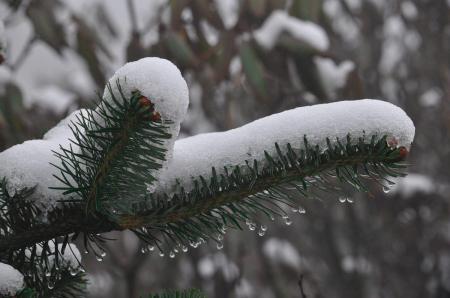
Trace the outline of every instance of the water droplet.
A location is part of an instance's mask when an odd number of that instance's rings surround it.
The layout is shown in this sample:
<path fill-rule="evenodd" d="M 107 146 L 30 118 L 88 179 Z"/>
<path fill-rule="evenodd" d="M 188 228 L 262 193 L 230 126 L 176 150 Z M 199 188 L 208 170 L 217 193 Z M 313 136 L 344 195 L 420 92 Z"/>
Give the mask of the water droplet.
<path fill-rule="evenodd" d="M 48 289 L 52 290 L 52 288 L 53 290 L 55 286 L 55 282 L 53 281 L 49 281 L 47 285 Z"/>
<path fill-rule="evenodd" d="M 99 262 L 102 262 L 103 260 L 104 259 L 100 256 L 96 256 L 96 260 Z"/>
<path fill-rule="evenodd" d="M 169 257 L 171 258 L 175 258 L 175 253 L 176 252 L 172 251 L 169 253 Z"/>
<path fill-rule="evenodd" d="M 160 251 L 159 254 L 160 257 L 164 257 L 164 252 Z"/>
<path fill-rule="evenodd" d="M 306 209 L 302 207 L 300 207 L 299 210 L 299 214 L 306 214 Z"/>
<path fill-rule="evenodd" d="M 141 253 L 143 254 L 147 253 L 147 249 L 144 247 L 141 248 Z"/>
<path fill-rule="evenodd" d="M 106 255 L 106 252 L 105 251 L 101 251 L 101 256 L 103 259 Z"/>
<path fill-rule="evenodd" d="M 187 252 L 188 251 L 188 247 L 186 246 L 182 246 L 182 250 L 183 252 Z"/>
<path fill-rule="evenodd" d="M 268 229 L 266 225 L 261 225 L 260 229 L 262 230 L 260 231 L 267 231 L 267 229 Z"/>
<path fill-rule="evenodd" d="M 270 219 L 271 221 L 275 221 L 275 217 L 272 215 L 270 215 Z"/>
<path fill-rule="evenodd" d="M 79 271 L 83 273 L 87 272 L 86 271 L 83 267 L 79 267 Z"/>
<path fill-rule="evenodd" d="M 89 254 L 89 252 L 90 251 L 86 250 L 85 249 L 84 254 Z"/>
<path fill-rule="evenodd" d="M 352 198 L 348 197 L 347 197 L 346 201 L 349 203 L 353 203 L 354 201 Z"/>
<path fill-rule="evenodd" d="M 290 225 L 292 224 L 292 220 L 288 217 L 286 218 L 285 219 L 285 224 L 289 226 Z"/>
<path fill-rule="evenodd" d="M 248 226 L 248 227 L 250 231 L 254 231 L 256 229 L 256 225 L 257 224 L 253 223 L 252 224 Z"/>
<path fill-rule="evenodd" d="M 258 235 L 262 237 L 263 236 L 265 235 L 265 231 L 261 229 L 261 230 L 258 231 Z"/>
<path fill-rule="evenodd" d="M 339 202 L 341 203 L 345 203 L 347 200 L 347 198 L 345 197 L 339 197 Z"/>
<path fill-rule="evenodd" d="M 292 208 L 292 212 L 295 213 L 296 213 L 300 210 L 296 208 Z"/>
<path fill-rule="evenodd" d="M 224 239 L 223 235 L 219 234 L 217 237 L 217 240 L 222 241 Z"/>
<path fill-rule="evenodd" d="M 46 272 L 45 270 L 45 275 L 46 277 L 50 277 L 51 276 L 51 272 L 47 270 Z"/>
<path fill-rule="evenodd" d="M 218 242 L 220 243 L 217 243 L 217 249 L 220 250 L 223 248 L 224 244 L 222 242 Z"/>
<path fill-rule="evenodd" d="M 383 186 L 383 188 L 382 188 L 384 193 L 386 193 L 386 194 L 390 192 L 391 190 L 391 188 L 387 186 Z"/>
<path fill-rule="evenodd" d="M 152 245 L 150 245 L 146 248 L 148 248 L 148 251 L 154 251 L 155 247 Z"/>
<path fill-rule="evenodd" d="M 76 276 L 78 274 L 79 270 L 76 268 L 70 267 L 69 270 L 70 275 L 72 276 Z"/>

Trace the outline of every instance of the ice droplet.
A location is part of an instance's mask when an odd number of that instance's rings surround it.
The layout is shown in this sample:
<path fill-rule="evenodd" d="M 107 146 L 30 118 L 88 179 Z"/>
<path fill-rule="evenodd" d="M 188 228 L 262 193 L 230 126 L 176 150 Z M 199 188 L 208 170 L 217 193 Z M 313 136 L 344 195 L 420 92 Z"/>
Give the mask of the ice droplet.
<path fill-rule="evenodd" d="M 78 274 L 79 270 L 76 268 L 70 267 L 69 270 L 70 275 L 72 276 L 76 276 Z"/>
<path fill-rule="evenodd" d="M 55 282 L 53 281 L 49 281 L 47 285 L 48 289 L 52 290 L 52 288 L 53 290 L 55 286 Z"/>
<path fill-rule="evenodd" d="M 289 226 L 292 224 L 292 220 L 288 217 L 286 217 L 285 220 L 285 224 Z"/>

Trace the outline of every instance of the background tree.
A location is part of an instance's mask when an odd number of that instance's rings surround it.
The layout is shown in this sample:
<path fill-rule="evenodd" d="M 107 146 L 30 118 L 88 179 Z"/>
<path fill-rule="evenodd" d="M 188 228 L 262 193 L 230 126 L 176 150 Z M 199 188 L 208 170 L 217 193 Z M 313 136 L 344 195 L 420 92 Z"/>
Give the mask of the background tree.
<path fill-rule="evenodd" d="M 129 58 L 157 55 L 169 58 L 181 66 L 192 87 L 190 114 L 194 115 L 182 129 L 185 135 L 210 130 L 224 130 L 274 112 L 300 105 L 345 98 L 378 97 L 387 99 L 405 108 L 416 124 L 418 135 L 411 157 L 412 171 L 419 174 L 394 193 L 387 194 L 393 200 L 378 200 L 383 194 L 374 193 L 374 200 L 360 200 L 343 208 L 336 208 L 337 200 L 326 200 L 326 204 L 315 202 L 304 203 L 308 216 L 296 218 L 295 228 L 271 228 L 264 239 L 254 237 L 254 244 L 250 244 L 248 235 L 227 237 L 225 248 L 227 257 L 205 248 L 196 250 L 188 256 L 169 261 L 175 263 L 169 268 L 155 256 L 138 255 L 140 247 L 128 238 L 120 239 L 135 258 L 122 259 L 123 266 L 115 267 L 117 260 L 107 257 L 104 262 L 115 266 L 108 273 L 103 265 L 92 278 L 106 287 L 96 293 L 109 296 L 107 289 L 116 293 L 127 290 L 147 293 L 157 285 L 168 287 L 215 283 L 209 290 L 217 296 L 224 295 L 250 296 L 284 292 L 298 294 L 297 281 L 300 274 L 305 274 L 305 284 L 320 291 L 323 297 L 374 295 L 392 297 L 400 295 L 437 297 L 448 294 L 447 237 L 448 200 L 446 195 L 448 170 L 443 160 L 448 160 L 448 75 L 449 67 L 448 4 L 444 1 L 335 1 L 242 1 L 236 23 L 227 27 L 215 2 L 178 1 L 153 8 L 142 2 L 115 1 L 91 5 L 95 8 L 80 10 L 77 3 L 55 1 L 44 8 L 34 5 L 28 6 L 20 1 L 4 1 L 6 30 L 10 32 L 8 55 L 2 73 L 12 78 L 0 103 L 12 102 L 2 109 L 4 119 L 16 113 L 22 116 L 3 120 L 3 149 L 34 136 L 39 136 L 54 124 L 72 104 L 85 106 L 89 104 L 95 84 L 100 88 L 110 72 Z M 291 36 L 285 34 L 277 46 L 267 51 L 245 33 L 258 29 L 274 9 L 287 7 L 291 16 L 316 22 L 326 29 L 331 45 L 328 50 L 311 53 L 292 46 Z M 344 86 L 331 95 L 317 82 L 323 82 L 324 77 L 317 78 L 317 65 L 330 65 L 316 62 L 319 56 L 339 61 L 351 58 L 357 70 L 350 72 Z M 271 251 L 268 236 L 289 240 L 301 255 L 297 267 L 287 266 L 276 260 L 255 262 Z M 62 26 L 41 26 L 36 20 L 61 23 L 63 14 L 76 16 Z M 65 93 L 48 92 L 35 100 L 39 92 L 54 84 Z M 50 105 L 53 117 L 48 117 L 49 110 L 42 97 L 53 103 L 70 102 L 70 105 Z M 33 19 L 31 9 L 56 16 Z M 46 72 L 43 66 L 36 67 L 36 59 L 55 66 Z M 119 11 L 130 14 L 135 22 L 120 23 L 127 15 L 117 15 Z M 182 269 L 194 274 L 179 274 L 177 281 L 170 277 Z M 235 287 L 234 294 L 228 294 L 220 289 Z M 49 47 L 63 54 L 64 60 L 53 54 Z M 61 27 L 69 29 L 64 35 L 56 29 Z M 26 109 L 20 107 L 20 97 L 25 101 Z M 40 82 L 30 82 L 32 76 L 40 78 Z M 127 262 L 144 264 L 140 266 L 129 266 Z M 51 28 L 52 33 L 44 33 L 42 28 Z M 121 280 L 123 275 L 139 277 Z M 204 259 L 205 252 L 211 252 L 211 256 Z M 327 84 L 336 80 L 332 75 Z M 198 40 L 191 40 L 194 32 Z M 86 36 L 95 36 L 94 42 Z M 142 259 L 148 260 L 150 267 Z"/>

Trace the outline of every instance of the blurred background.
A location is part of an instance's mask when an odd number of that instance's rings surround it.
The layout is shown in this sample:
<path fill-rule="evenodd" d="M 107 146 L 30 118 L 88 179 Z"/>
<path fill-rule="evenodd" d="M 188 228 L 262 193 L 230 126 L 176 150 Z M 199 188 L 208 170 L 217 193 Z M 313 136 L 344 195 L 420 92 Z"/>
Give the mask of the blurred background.
<path fill-rule="evenodd" d="M 92 255 L 83 255 L 90 277 L 89 297 L 137 297 L 166 288 L 199 287 L 212 297 L 301 297 L 299 280 L 308 297 L 334 298 L 450 297 L 450 0 L 240 0 L 0 0 L 0 16 L 5 28 L 0 30 L 0 103 L 0 151 L 31 138 L 38 138 L 70 112 L 81 107 L 92 107 L 108 78 L 124 63 L 148 56 L 169 58 L 181 69 L 190 89 L 190 106 L 180 137 L 206 132 L 227 130 L 264 116 L 295 107 L 345 99 L 380 98 L 402 107 L 416 124 L 416 137 L 410 155 L 410 175 L 391 190 L 374 187 L 370 194 L 359 194 L 346 201 L 330 196 L 319 199 L 302 199 L 301 212 L 293 212 L 289 227 L 281 219 L 269 224 L 265 234 L 257 231 L 228 232 L 223 250 L 206 243 L 174 258 L 161 257 L 156 253 L 141 254 L 141 245 L 131 233 L 108 235 L 116 238 L 102 262 L 97 262 Z"/>

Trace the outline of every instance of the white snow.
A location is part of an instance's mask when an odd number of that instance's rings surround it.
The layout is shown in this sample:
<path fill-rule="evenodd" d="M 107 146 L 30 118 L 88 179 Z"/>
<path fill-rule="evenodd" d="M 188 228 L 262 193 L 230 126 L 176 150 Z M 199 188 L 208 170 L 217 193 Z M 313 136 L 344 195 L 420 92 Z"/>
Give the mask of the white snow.
<path fill-rule="evenodd" d="M 58 251 L 62 254 L 58 256 L 60 262 L 62 259 L 62 265 L 65 266 L 76 269 L 76 268 L 80 267 L 81 260 L 82 258 L 81 254 L 75 244 L 69 243 L 65 248 L 64 252 L 61 252 L 63 244 L 59 242 L 58 247 Z M 43 250 L 42 246 L 38 245 L 36 251 L 36 256 L 41 256 Z M 53 242 L 49 242 L 49 249 L 52 254 L 55 250 L 55 245 Z M 50 268 L 54 263 L 54 255 L 48 257 Z M 28 258 L 31 257 L 31 251 L 26 249 L 25 253 Z"/>
<path fill-rule="evenodd" d="M 172 192 L 177 179 L 188 191 L 192 185 L 192 177 L 204 176 L 209 177 L 213 166 L 220 175 L 224 166 L 245 165 L 245 160 L 254 161 L 252 160 L 265 161 L 264 150 L 276 157 L 276 150 L 274 144 L 277 142 L 281 148 L 286 148 L 287 143 L 290 143 L 294 150 L 303 147 L 303 136 L 306 135 L 311 145 L 318 145 L 322 149 L 327 149 L 326 140 L 327 136 L 333 142 L 337 139 L 346 140 L 347 133 L 351 135 L 354 141 L 365 134 L 367 141 L 374 135 L 381 136 L 395 137 L 400 145 L 409 148 L 413 140 L 415 128 L 411 120 L 402 109 L 390 103 L 384 101 L 365 99 L 366 100 L 344 101 L 297 108 L 263 118 L 238 128 L 223 132 L 202 134 L 180 140 L 175 143 L 173 158 L 169 163 L 169 167 L 163 174 L 158 182 L 158 191 Z"/>
<path fill-rule="evenodd" d="M 217 272 L 221 272 L 224 277 L 227 281 L 231 281 L 236 279 L 239 275 L 239 269 L 236 264 L 231 261 L 227 258 L 225 254 L 219 252 L 211 256 L 206 257 L 201 259 L 197 265 L 198 269 L 200 275 L 206 278 L 210 278 Z"/>
<path fill-rule="evenodd" d="M 441 103 L 443 95 L 441 90 L 440 89 L 435 87 L 428 90 L 421 95 L 419 99 L 419 103 L 424 107 L 435 107 L 439 105 Z"/>
<path fill-rule="evenodd" d="M 239 14 L 239 4 L 240 6 L 239 0 L 214 0 L 215 5 L 220 16 L 223 22 L 226 29 L 230 29 L 234 27 L 236 24 L 238 20 Z"/>
<path fill-rule="evenodd" d="M 349 73 L 353 71 L 355 67 L 354 63 L 350 61 L 344 61 L 337 65 L 333 60 L 329 58 L 315 57 L 314 61 L 316 65 L 324 88 L 329 97 L 334 97 L 337 90 L 344 87 L 346 84 Z"/>
<path fill-rule="evenodd" d="M 271 14 L 264 22 L 262 26 L 254 32 L 253 36 L 257 43 L 262 47 L 270 51 L 276 44 L 279 38 L 282 33 L 287 33 L 296 39 L 319 51 L 326 51 L 329 46 L 329 40 L 325 31 L 318 25 L 308 21 L 304 21 L 288 15 L 285 11 L 279 10 L 275 10 Z"/>
<path fill-rule="evenodd" d="M 80 110 L 73 113 L 44 135 L 43 139 L 39 140 L 31 140 L 12 147 L 0 153 L 0 177 L 6 177 L 8 181 L 8 190 L 12 196 L 17 191 L 27 188 L 31 188 L 37 186 L 32 198 L 39 201 L 43 206 L 43 210 L 48 210 L 55 206 L 58 200 L 62 198 L 61 191 L 49 189 L 48 187 L 52 187 L 61 186 L 60 182 L 51 175 L 58 172 L 50 163 L 59 164 L 59 160 L 54 155 L 52 150 L 59 151 L 59 144 L 67 148 L 70 142 L 69 140 L 73 135 L 68 125 L 71 121 L 75 121 L 78 114 L 84 111 Z"/>
<path fill-rule="evenodd" d="M 162 119 L 173 121 L 178 128 L 185 116 L 189 101 L 189 94 L 187 85 L 179 70 L 173 63 L 168 60 L 156 57 L 147 57 L 136 61 L 127 63 L 117 71 L 109 80 L 115 96 L 120 98 L 116 85 L 117 80 L 121 84 L 122 90 L 125 96 L 131 96 L 132 92 L 137 90 L 149 99 L 155 104 L 155 110 L 160 113 Z M 109 91 L 106 87 L 102 97 L 110 101 L 110 95 Z"/>
<path fill-rule="evenodd" d="M 37 89 L 32 92 L 32 96 L 26 98 L 25 105 L 28 107 L 35 105 L 50 110 L 56 114 L 60 115 L 69 110 L 75 105 L 76 95 L 68 91 L 67 91 L 56 85 L 47 85 Z"/>
<path fill-rule="evenodd" d="M 24 279 L 22 274 L 17 270 L 8 264 L 0 263 L 0 295 L 11 296 L 15 296 L 19 291 L 23 289 L 24 285 Z"/>
<path fill-rule="evenodd" d="M 2 20 L 0 20 L 0 55 L 3 55 L 3 58 L 5 58 L 7 44 L 6 39 L 5 29 L 4 24 Z"/>
<path fill-rule="evenodd" d="M 296 270 L 299 269 L 301 262 L 301 258 L 295 247 L 288 241 L 276 238 L 271 238 L 265 242 L 263 246 L 263 251 L 264 255 L 273 261 L 283 264 L 283 265 L 291 267 Z"/>
<path fill-rule="evenodd" d="M 396 184 L 391 188 L 391 192 L 388 194 L 393 195 L 398 194 L 406 198 L 410 197 L 418 193 L 429 194 L 437 189 L 437 185 L 428 177 L 424 175 L 415 173 L 412 173 L 407 176 L 403 178 L 398 180 Z"/>

